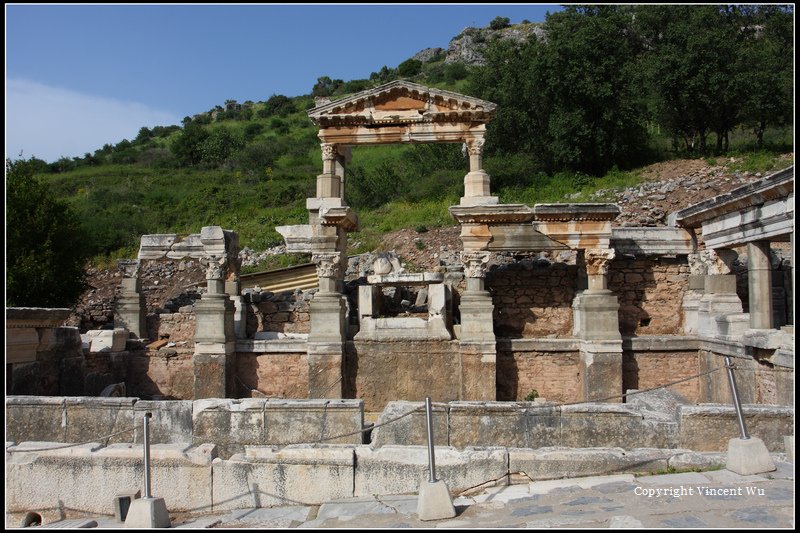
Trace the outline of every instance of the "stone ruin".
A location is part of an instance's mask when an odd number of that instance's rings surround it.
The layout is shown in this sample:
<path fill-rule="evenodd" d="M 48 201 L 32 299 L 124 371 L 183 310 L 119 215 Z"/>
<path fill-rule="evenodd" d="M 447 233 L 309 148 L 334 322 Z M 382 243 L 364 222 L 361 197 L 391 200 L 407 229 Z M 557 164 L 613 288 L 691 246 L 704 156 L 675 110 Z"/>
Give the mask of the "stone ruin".
<path fill-rule="evenodd" d="M 497 109 L 491 102 L 400 80 L 310 109 L 309 116 L 319 127 L 323 163 L 314 198 L 307 198 L 308 224 L 278 227 L 289 252 L 309 253 L 316 268 L 318 290 L 272 294 L 241 291 L 237 233 L 217 226 L 204 227 L 198 235 L 143 235 L 137 260 L 120 261 L 121 283 L 116 301 L 115 338 L 108 341 L 106 364 L 87 346 L 83 347 L 108 376 L 91 390 L 126 381 L 128 394 L 183 399 L 258 397 L 278 398 L 363 398 L 368 411 L 379 411 L 392 400 L 420 400 L 429 395 L 440 401 L 521 401 L 531 393 L 561 402 L 598 400 L 621 402 L 620 394 L 701 373 L 730 354 L 746 372 L 740 379 L 745 403 L 793 404 L 793 257 L 777 266 L 771 263 L 771 245 L 793 239 L 793 167 L 731 192 L 671 214 L 670 227 L 611 227 L 620 210 L 615 204 L 499 204 L 482 163 L 486 125 Z M 464 143 L 470 161 L 462 199 L 449 212 L 461 227 L 461 265 L 452 272 L 405 272 L 398 258 L 380 254 L 366 278 L 346 283 L 347 233 L 358 229 L 358 217 L 345 202 L 346 174 L 352 146 L 419 142 Z M 146 262 L 188 259 L 201 263 L 207 280 L 201 298 L 177 313 L 161 315 L 161 329 L 174 326 L 172 347 L 164 340 L 171 332 L 149 331 L 139 269 Z M 676 387 L 686 402 L 730 401 L 723 375 L 718 373 Z M 10 327 L 12 344 L 33 353 L 35 328 Z M 748 258 L 746 277 L 738 281 L 731 271 L 737 251 Z M 30 371 L 11 367 L 8 389 L 24 393 L 22 374 Z M 405 302 L 390 302 L 391 293 L 408 295 Z M 34 357 L 10 359 L 12 365 L 35 361 Z"/>

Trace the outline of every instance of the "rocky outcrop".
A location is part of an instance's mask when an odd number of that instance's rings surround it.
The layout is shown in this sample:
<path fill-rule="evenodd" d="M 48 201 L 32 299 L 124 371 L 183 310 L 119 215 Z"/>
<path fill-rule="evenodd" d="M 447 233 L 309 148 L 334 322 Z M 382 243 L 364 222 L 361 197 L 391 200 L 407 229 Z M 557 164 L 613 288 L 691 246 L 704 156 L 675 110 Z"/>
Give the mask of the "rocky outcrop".
<path fill-rule="evenodd" d="M 545 38 L 544 24 L 536 23 L 526 23 L 514 25 L 498 30 L 493 30 L 489 28 L 476 28 L 470 27 L 466 28 L 457 36 L 450 41 L 447 51 L 445 63 L 464 63 L 468 65 L 483 65 L 485 61 L 484 53 L 489 44 L 498 40 L 512 40 L 518 42 L 524 42 L 535 36 L 541 39 Z"/>

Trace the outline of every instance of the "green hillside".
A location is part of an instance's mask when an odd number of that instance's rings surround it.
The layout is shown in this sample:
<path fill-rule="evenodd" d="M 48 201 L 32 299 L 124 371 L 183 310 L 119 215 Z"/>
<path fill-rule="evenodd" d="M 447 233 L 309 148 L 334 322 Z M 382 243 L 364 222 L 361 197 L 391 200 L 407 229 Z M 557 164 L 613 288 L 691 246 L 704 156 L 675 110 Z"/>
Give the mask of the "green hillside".
<path fill-rule="evenodd" d="M 502 202 L 521 203 L 580 201 L 596 189 L 632 186 L 639 180 L 636 169 L 650 162 L 677 157 L 710 157 L 748 153 L 760 170 L 768 170 L 777 153 L 791 151 L 793 143 L 792 11 L 779 6 L 728 8 L 709 6 L 597 6 L 589 8 L 570 7 L 545 22 L 546 40 L 532 36 L 523 42 L 501 38 L 502 20 L 477 35 L 487 62 L 482 66 L 445 62 L 444 53 L 379 69 L 367 79 L 344 81 L 321 76 L 308 96 L 273 95 L 262 101 L 228 102 L 184 119 L 182 125 L 142 128 L 136 138 L 103 147 L 83 157 L 54 162 L 32 161 L 39 179 L 74 209 L 89 236 L 88 246 L 97 259 L 134 256 L 139 236 L 148 233 L 194 233 L 204 225 L 219 225 L 239 232 L 241 245 L 259 250 L 282 242 L 274 226 L 307 222 L 305 199 L 314 195 L 316 177 L 322 167 L 317 129 L 306 116 L 317 95 L 334 99 L 401 78 L 494 101 L 500 106 L 496 120 L 490 124 L 484 165 Z M 346 182 L 346 201 L 359 213 L 363 230 L 352 238 L 362 252 L 377 245 L 381 233 L 407 227 L 453 225 L 447 210 L 461 195 L 467 163 L 458 144 L 355 147 Z M 735 24 L 718 25 L 718 18 Z"/>

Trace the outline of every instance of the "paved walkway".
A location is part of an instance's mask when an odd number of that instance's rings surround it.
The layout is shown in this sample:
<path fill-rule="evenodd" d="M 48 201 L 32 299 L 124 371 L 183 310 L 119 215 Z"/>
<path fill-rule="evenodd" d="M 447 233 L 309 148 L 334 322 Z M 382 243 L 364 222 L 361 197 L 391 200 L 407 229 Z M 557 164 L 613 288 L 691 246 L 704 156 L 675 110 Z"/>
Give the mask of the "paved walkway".
<path fill-rule="evenodd" d="M 173 516 L 173 527 L 178 528 L 367 528 L 582 528 L 795 528 L 794 464 L 777 461 L 778 470 L 767 474 L 743 476 L 724 470 L 639 477 L 620 475 L 546 481 L 492 488 L 471 497 L 460 497 L 454 501 L 458 516 L 450 519 L 423 522 L 416 518 L 417 496 L 413 495 L 345 499 L 316 506 L 293 506 L 252 509 L 198 516 Z M 120 528 L 124 525 L 105 517 L 94 519 L 100 528 Z M 48 527 L 76 527 L 76 521 L 65 521 Z"/>

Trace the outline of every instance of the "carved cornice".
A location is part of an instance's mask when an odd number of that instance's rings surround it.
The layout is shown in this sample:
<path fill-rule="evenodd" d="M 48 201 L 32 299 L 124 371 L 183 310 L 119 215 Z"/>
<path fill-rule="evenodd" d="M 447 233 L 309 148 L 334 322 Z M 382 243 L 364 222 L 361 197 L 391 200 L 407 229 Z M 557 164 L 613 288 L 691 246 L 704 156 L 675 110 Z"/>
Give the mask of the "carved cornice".
<path fill-rule="evenodd" d="M 579 221 L 612 221 L 617 218 L 621 211 L 618 205 L 614 204 L 582 203 L 575 204 L 537 204 L 533 207 L 533 211 L 536 221 L 552 221 L 556 222 Z"/>
<path fill-rule="evenodd" d="M 529 207 L 523 204 L 498 204 L 494 205 L 465 207 L 459 206 L 451 206 L 449 209 L 450 214 L 461 224 L 495 224 L 518 223 L 531 222 L 534 218 L 534 213 Z"/>

